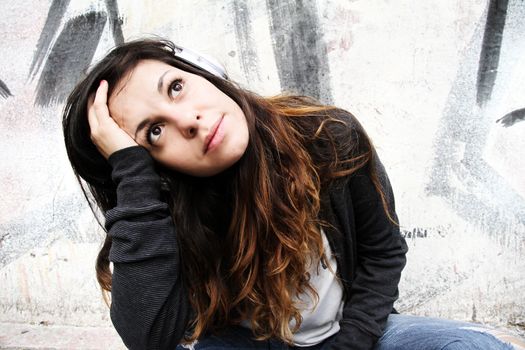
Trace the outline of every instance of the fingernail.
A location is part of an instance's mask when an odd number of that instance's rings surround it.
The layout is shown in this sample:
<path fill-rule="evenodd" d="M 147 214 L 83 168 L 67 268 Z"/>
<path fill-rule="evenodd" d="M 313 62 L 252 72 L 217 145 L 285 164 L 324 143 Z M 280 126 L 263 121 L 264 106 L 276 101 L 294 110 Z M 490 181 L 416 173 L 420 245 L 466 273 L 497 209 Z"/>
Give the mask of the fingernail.
<path fill-rule="evenodd" d="M 100 83 L 101 86 L 105 81 L 106 80 L 101 80 Z"/>

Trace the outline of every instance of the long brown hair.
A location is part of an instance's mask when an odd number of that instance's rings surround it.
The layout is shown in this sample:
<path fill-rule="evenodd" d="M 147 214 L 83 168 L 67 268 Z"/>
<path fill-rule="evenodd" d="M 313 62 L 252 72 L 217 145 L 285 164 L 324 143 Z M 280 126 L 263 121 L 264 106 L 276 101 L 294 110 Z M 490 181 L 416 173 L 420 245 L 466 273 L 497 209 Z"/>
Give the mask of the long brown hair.
<path fill-rule="evenodd" d="M 308 272 L 310 264 L 317 264 L 325 258 L 320 228 L 324 223 L 319 220 L 320 194 L 334 179 L 350 175 L 362 167 L 368 170 L 387 211 L 386 201 L 374 168 L 374 151 L 369 139 L 355 118 L 349 113 L 331 106 L 324 106 L 306 97 L 283 95 L 271 98 L 264 98 L 238 87 L 233 83 L 181 62 L 173 56 L 174 46 L 170 41 L 145 39 L 126 43 L 114 49 L 88 73 L 71 94 L 66 104 L 63 121 L 64 136 L 69 159 L 88 201 L 105 212 L 116 205 L 116 188 L 110 177 L 110 167 L 91 142 L 86 112 L 88 98 L 96 89 L 100 80 L 105 79 L 112 88 L 136 67 L 142 59 L 158 60 L 203 77 L 238 103 L 247 118 L 250 138 L 246 152 L 236 164 L 221 174 L 208 178 L 196 178 L 158 166 L 166 199 L 177 229 L 181 255 L 181 274 L 188 288 L 188 296 L 195 313 L 188 341 L 195 339 L 207 332 L 212 332 L 248 320 L 257 339 L 277 338 L 291 343 L 292 333 L 301 325 L 301 314 L 293 299 L 299 294 L 310 293 L 315 299 L 317 294 L 310 284 Z M 107 234 L 104 244 L 98 255 L 96 267 L 98 281 L 104 291 L 111 291 L 111 274 L 108 256 L 112 238 Z M 295 329 L 290 329 L 289 323 L 293 318 L 296 322 Z"/>

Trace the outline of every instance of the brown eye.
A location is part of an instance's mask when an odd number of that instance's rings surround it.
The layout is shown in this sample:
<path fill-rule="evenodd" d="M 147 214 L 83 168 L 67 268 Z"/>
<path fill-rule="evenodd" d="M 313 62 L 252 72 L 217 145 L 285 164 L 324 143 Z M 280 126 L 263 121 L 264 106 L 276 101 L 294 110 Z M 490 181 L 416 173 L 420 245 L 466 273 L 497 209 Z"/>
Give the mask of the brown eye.
<path fill-rule="evenodd" d="M 176 79 L 178 80 L 173 81 L 169 87 L 169 92 L 168 92 L 171 97 L 176 97 L 181 92 L 183 88 L 183 84 L 181 80 L 180 79 Z"/>
<path fill-rule="evenodd" d="M 158 124 L 154 124 L 148 129 L 147 134 L 147 140 L 149 144 L 153 145 L 158 141 L 161 136 L 163 130 L 163 126 Z"/>

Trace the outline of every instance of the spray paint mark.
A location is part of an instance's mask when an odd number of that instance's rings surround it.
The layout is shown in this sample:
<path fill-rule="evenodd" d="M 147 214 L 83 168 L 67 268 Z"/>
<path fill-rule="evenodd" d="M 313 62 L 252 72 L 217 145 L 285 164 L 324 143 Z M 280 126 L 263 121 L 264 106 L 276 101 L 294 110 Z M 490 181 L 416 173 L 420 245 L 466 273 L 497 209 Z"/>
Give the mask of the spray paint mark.
<path fill-rule="evenodd" d="M 31 215 L 27 215 L 23 217 L 12 217 L 9 221 L 0 223 L 0 232 L 2 232 L 2 236 L 0 236 L 0 269 L 34 248 L 44 246 L 59 238 L 65 238 L 75 243 L 91 243 L 98 242 L 100 238 L 95 235 L 88 234 L 87 231 L 81 232 L 78 227 L 78 218 L 82 216 L 87 208 L 83 201 L 86 200 L 76 193 L 74 194 L 65 196 L 56 201 L 50 201 L 43 203 L 38 208 L 31 211 Z M 92 221 L 93 226 L 94 228 L 96 224 Z"/>
<path fill-rule="evenodd" d="M 523 108 L 511 112 L 507 114 L 501 118 L 496 121 L 504 125 L 504 127 L 508 127 L 513 125 L 518 122 L 523 121 L 525 120 L 525 108 Z"/>
<path fill-rule="evenodd" d="M 71 19 L 65 26 L 55 43 L 47 59 L 37 86 L 37 94 L 35 103 L 40 106 L 47 106 L 53 103 L 62 103 L 78 81 L 85 69 L 91 62 L 97 47 L 104 27 L 107 20 L 107 16 L 105 12 L 91 12 Z"/>
<path fill-rule="evenodd" d="M 319 23 L 316 3 L 311 1 L 290 0 L 286 1 L 274 0 L 267 0 L 267 7 L 269 12 L 271 33 L 273 41 L 274 54 L 279 74 L 282 89 L 292 92 L 311 96 L 325 103 L 332 104 L 329 69 L 326 57 L 327 49 L 322 37 L 322 31 Z"/>
<path fill-rule="evenodd" d="M 12 95 L 9 89 L 5 83 L 1 80 L 0 81 L 0 96 L 6 98 L 11 97 L 9 96 L 13 96 Z"/>
<path fill-rule="evenodd" d="M 112 32 L 115 44 L 120 44 L 124 43 L 124 39 L 122 29 L 122 25 L 123 21 L 119 14 L 118 4 L 116 0 L 106 0 L 106 5 L 109 17 L 109 22 Z"/>
<path fill-rule="evenodd" d="M 251 28 L 252 23 L 249 10 L 246 1 L 238 0 L 233 1 L 232 9 L 234 14 L 234 26 L 235 30 L 237 47 L 240 52 L 240 63 L 246 79 L 248 82 L 259 81 L 260 79 L 257 68 L 259 66 L 258 61 L 257 53 L 255 49 L 256 45 L 253 39 Z"/>
<path fill-rule="evenodd" d="M 495 75 L 491 75 L 487 68 L 499 64 L 499 44 L 494 44 L 494 39 L 489 39 L 496 32 L 503 34 L 502 30 L 497 31 L 494 24 L 490 24 L 493 30 L 477 30 L 474 34 L 465 55 L 460 62 L 458 71 L 447 101 L 434 144 L 434 159 L 429 183 L 426 188 L 427 194 L 444 198 L 452 210 L 468 222 L 480 227 L 483 231 L 495 236 L 502 242 L 511 242 L 514 237 L 521 237 L 525 231 L 525 201 L 514 189 L 509 186 L 508 182 L 485 161 L 483 155 L 490 129 L 494 123 L 492 117 L 484 107 L 479 105 L 479 98 L 489 99 L 495 82 L 487 78 L 495 79 Z M 508 17 L 509 25 L 504 34 L 519 36 L 521 16 L 519 7 L 517 13 Z M 496 7 L 496 2 L 492 2 L 488 11 L 497 12 L 499 20 L 490 19 L 495 15 L 487 15 L 488 22 L 502 23 L 501 10 L 503 2 Z M 490 47 L 497 48 L 497 55 L 482 56 L 481 62 L 477 53 Z M 476 72 L 486 72 L 477 88 L 468 83 L 476 80 Z M 483 57 L 492 57 L 484 61 Z M 503 39 L 497 38 L 500 44 Z M 522 246 L 517 244 L 518 249 Z M 497 60 L 492 60 L 497 56 Z"/>
<path fill-rule="evenodd" d="M 64 15 L 71 0 L 53 0 L 49 10 L 45 24 L 38 41 L 36 51 L 34 55 L 30 69 L 30 76 L 32 80 L 34 78 L 40 68 L 60 25 L 61 20 Z"/>
<path fill-rule="evenodd" d="M 494 85 L 496 79 L 499 61 L 504 28 L 507 15 L 508 0 L 491 0 L 489 6 L 486 23 L 479 63 L 477 82 L 477 102 L 479 106 L 483 105 L 490 99 Z"/>

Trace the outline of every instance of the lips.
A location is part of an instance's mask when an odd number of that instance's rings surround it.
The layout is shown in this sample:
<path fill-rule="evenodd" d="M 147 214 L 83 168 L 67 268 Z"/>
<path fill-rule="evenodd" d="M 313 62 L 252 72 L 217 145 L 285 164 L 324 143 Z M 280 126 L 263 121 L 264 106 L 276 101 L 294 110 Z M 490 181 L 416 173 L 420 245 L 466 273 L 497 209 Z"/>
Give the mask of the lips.
<path fill-rule="evenodd" d="M 204 142 L 203 149 L 203 153 L 206 154 L 209 148 L 210 144 L 214 138 L 216 134 L 218 129 L 224 118 L 224 115 L 218 119 L 212 127 L 210 133 L 205 137 Z"/>

